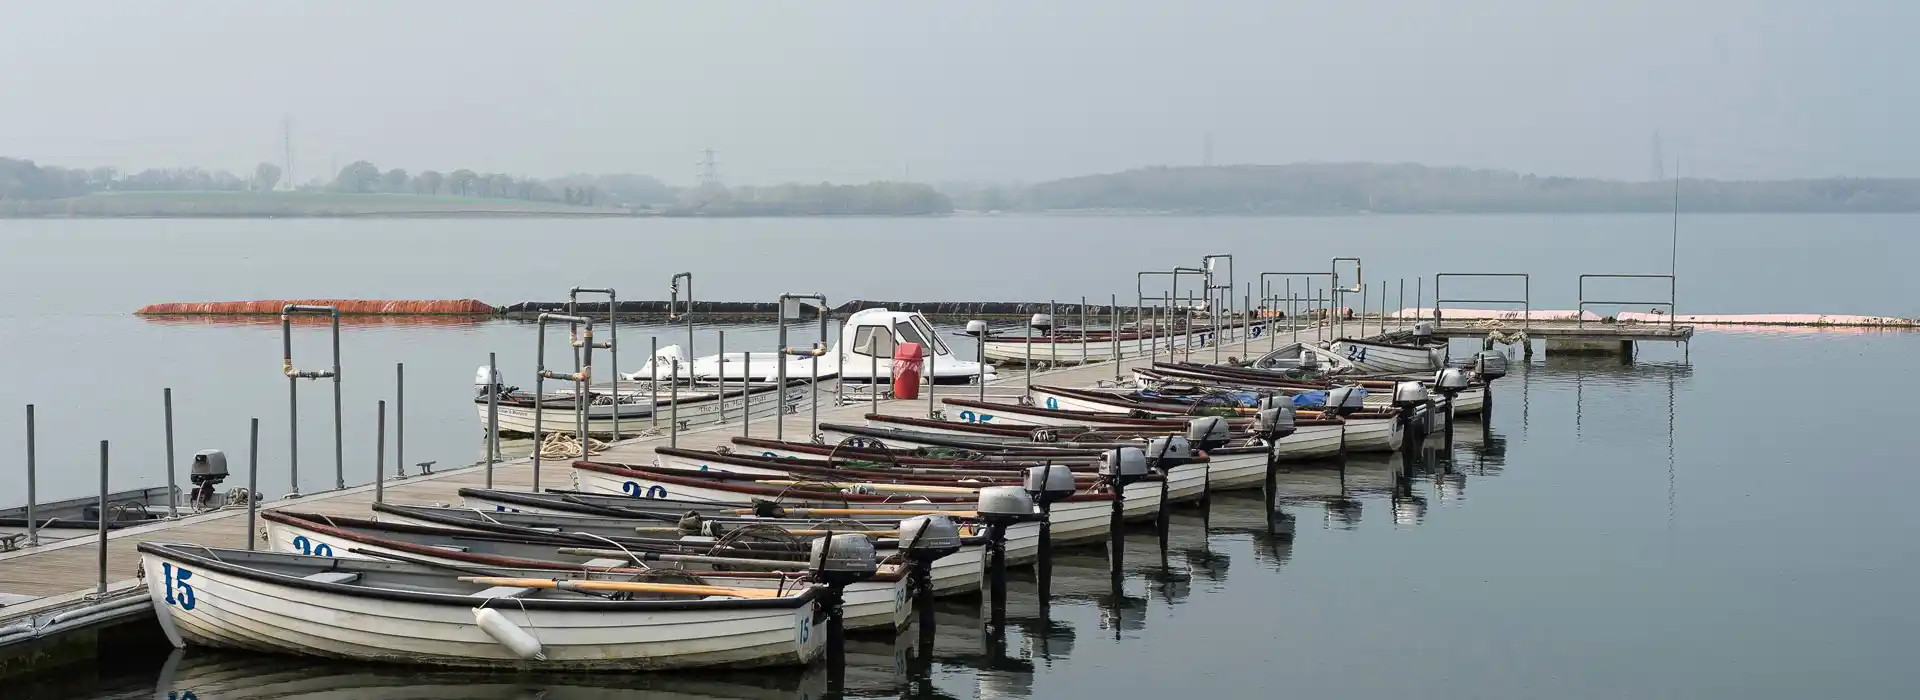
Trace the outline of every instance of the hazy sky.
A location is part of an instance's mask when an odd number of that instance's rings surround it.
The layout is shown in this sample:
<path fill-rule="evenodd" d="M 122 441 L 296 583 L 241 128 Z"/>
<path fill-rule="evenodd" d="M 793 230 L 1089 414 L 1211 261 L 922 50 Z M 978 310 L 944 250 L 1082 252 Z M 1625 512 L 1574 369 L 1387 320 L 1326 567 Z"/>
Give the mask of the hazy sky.
<path fill-rule="evenodd" d="M 281 119 L 292 116 L 300 180 L 358 158 L 411 170 L 469 168 L 527 175 L 644 171 L 681 184 L 693 180 L 700 148 L 714 147 L 727 182 L 914 177 L 918 180 L 1031 180 L 1157 164 L 1199 164 L 1206 132 L 1213 132 L 1215 162 L 1404 161 L 1636 179 L 1651 177 L 1653 131 L 1689 175 L 1756 178 L 1831 175 L 1920 175 L 1920 83 L 1911 73 L 1920 55 L 1920 3 L 1885 0 L 1446 0 L 1163 0 L 875 2 L 721 0 L 582 2 L 14 0 L 0 4 L 0 153 L 55 164 L 132 168 L 195 165 L 244 171 L 260 160 L 281 161 Z"/>

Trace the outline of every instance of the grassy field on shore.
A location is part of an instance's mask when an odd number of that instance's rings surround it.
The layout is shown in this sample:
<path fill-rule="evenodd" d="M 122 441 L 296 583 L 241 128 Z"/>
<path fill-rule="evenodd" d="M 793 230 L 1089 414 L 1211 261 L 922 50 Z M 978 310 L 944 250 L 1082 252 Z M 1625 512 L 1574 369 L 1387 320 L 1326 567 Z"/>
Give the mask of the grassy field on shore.
<path fill-rule="evenodd" d="M 361 194 L 307 191 L 291 192 L 154 191 L 150 192 L 108 192 L 55 200 L 0 200 L 0 217 L 339 217 L 362 216 L 610 216 L 630 215 L 628 209 L 511 199 L 400 194 Z"/>

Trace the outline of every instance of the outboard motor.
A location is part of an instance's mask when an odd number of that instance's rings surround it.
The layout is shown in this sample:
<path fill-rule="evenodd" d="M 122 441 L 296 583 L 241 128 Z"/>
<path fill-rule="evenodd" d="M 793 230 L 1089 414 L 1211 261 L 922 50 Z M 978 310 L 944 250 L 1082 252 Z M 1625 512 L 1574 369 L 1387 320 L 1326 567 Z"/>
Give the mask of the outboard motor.
<path fill-rule="evenodd" d="M 1122 447 L 1102 453 L 1096 471 L 1112 489 L 1114 494 L 1119 495 L 1126 486 L 1148 476 L 1149 470 L 1145 454 L 1139 447 Z M 1117 511 L 1120 507 L 1120 503 L 1116 500 L 1115 507 Z"/>
<path fill-rule="evenodd" d="M 1074 476 L 1069 467 L 1062 465 L 1029 466 L 1024 475 L 1024 488 L 1043 513 L 1048 511 L 1049 505 L 1064 500 L 1077 492 Z"/>
<path fill-rule="evenodd" d="M 1507 376 L 1507 356 L 1497 351 L 1488 350 L 1480 352 L 1474 357 L 1474 371 L 1485 383 Z"/>
<path fill-rule="evenodd" d="M 1429 321 L 1422 321 L 1415 324 L 1413 331 L 1413 336 L 1417 344 L 1424 344 L 1434 336 L 1434 324 Z"/>
<path fill-rule="evenodd" d="M 898 547 L 906 560 L 912 564 L 909 586 L 922 615 L 931 615 L 932 586 L 931 569 L 935 561 L 960 551 L 963 543 L 958 527 L 948 516 L 939 514 L 918 515 L 901 521 L 899 526 Z"/>
<path fill-rule="evenodd" d="M 1162 474 L 1168 474 L 1172 468 L 1193 463 L 1195 455 L 1193 444 L 1189 438 L 1178 436 L 1169 436 L 1151 439 L 1144 451 L 1149 468 Z"/>
<path fill-rule="evenodd" d="M 476 371 L 474 385 L 477 397 L 485 397 L 489 388 L 500 388 L 502 384 L 501 375 L 497 368 L 486 366 L 479 366 Z"/>
<path fill-rule="evenodd" d="M 1013 524 L 1036 521 L 1047 517 L 1036 508 L 1032 497 L 1023 486 L 987 486 L 979 490 L 976 511 L 977 517 L 987 524 L 990 554 L 989 562 L 990 592 L 995 609 L 1003 611 L 1006 591 L 1006 564 L 1005 555 L 1006 529 Z"/>
<path fill-rule="evenodd" d="M 1431 430 L 1431 401 L 1424 382 L 1416 381 L 1402 381 L 1394 386 L 1391 403 L 1399 409 L 1397 419 L 1417 437 Z"/>
<path fill-rule="evenodd" d="M 813 540 L 808 567 L 815 580 L 825 584 L 828 593 L 823 598 L 823 604 L 827 606 L 828 624 L 827 652 L 830 664 L 844 664 L 844 590 L 848 585 L 869 579 L 877 573 L 878 560 L 872 539 L 862 534 L 838 534 Z"/>
<path fill-rule="evenodd" d="M 1270 445 L 1294 433 L 1297 429 L 1296 422 L 1295 407 L 1290 398 L 1283 396 L 1269 396 L 1260 401 L 1255 428 L 1260 437 Z"/>
<path fill-rule="evenodd" d="M 1217 416 L 1205 416 L 1189 420 L 1187 426 L 1186 439 L 1194 449 L 1204 452 L 1225 446 L 1230 440 L 1229 425 L 1224 418 Z"/>
<path fill-rule="evenodd" d="M 1054 327 L 1055 323 L 1054 317 L 1050 314 L 1041 313 L 1037 313 L 1032 315 L 1029 321 L 1029 326 L 1034 329 L 1044 331 L 1049 331 Z"/>
<path fill-rule="evenodd" d="M 1328 391 L 1325 410 L 1341 417 L 1347 417 L 1364 409 L 1364 399 L 1366 395 L 1366 388 L 1348 385 L 1342 385 Z"/>
<path fill-rule="evenodd" d="M 190 468 L 190 483 L 195 487 L 189 499 L 194 510 L 206 510 L 211 508 L 216 486 L 224 481 L 229 474 L 226 457 L 221 450 L 201 450 L 194 455 Z"/>
<path fill-rule="evenodd" d="M 1444 450 L 1450 460 L 1452 453 L 1452 439 L 1454 427 L 1454 409 L 1459 394 L 1469 386 L 1470 380 L 1466 370 L 1454 367 L 1446 367 L 1437 372 L 1434 381 L 1436 391 L 1446 397 L 1447 403 L 1445 410 L 1445 432 L 1446 442 Z"/>

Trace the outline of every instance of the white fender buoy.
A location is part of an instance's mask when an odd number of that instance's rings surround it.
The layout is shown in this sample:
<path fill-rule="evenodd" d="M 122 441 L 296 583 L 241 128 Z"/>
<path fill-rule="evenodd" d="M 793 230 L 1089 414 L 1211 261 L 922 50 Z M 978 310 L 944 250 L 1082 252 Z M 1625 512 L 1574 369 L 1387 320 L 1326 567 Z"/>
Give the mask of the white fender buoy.
<path fill-rule="evenodd" d="M 473 612 L 477 625 L 491 637 L 506 647 L 517 656 L 523 659 L 542 661 L 546 660 L 541 643 L 533 636 L 507 619 L 496 610 L 488 608 L 474 608 Z"/>

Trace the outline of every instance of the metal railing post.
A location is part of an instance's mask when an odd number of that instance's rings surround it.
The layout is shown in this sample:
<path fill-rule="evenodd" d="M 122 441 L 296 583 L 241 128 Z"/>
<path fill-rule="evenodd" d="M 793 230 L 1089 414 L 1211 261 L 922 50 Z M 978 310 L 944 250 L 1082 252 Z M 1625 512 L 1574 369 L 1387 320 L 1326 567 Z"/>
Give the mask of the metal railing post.
<path fill-rule="evenodd" d="M 671 366 L 671 380 L 670 388 L 671 392 L 670 405 L 670 429 L 669 434 L 670 438 L 669 447 L 677 447 L 677 439 L 680 428 L 680 422 L 678 418 L 678 386 L 680 363 L 679 358 L 673 358 Z"/>
<path fill-rule="evenodd" d="M 386 436 L 386 404 L 385 400 L 379 400 L 377 409 L 376 452 L 375 503 L 384 503 L 385 464 L 384 459 Z"/>
<path fill-rule="evenodd" d="M 744 351 L 742 363 L 743 369 L 741 381 L 742 399 L 742 437 L 750 437 L 751 413 L 752 396 L 749 381 L 751 362 L 751 351 Z M 725 385 L 723 372 L 721 391 L 724 398 Z"/>
<path fill-rule="evenodd" d="M 98 577 L 96 595 L 104 595 L 107 590 L 108 525 L 109 469 L 109 444 L 107 440 L 101 440 L 99 444 L 99 453 L 100 461 L 97 523 Z"/>
<path fill-rule="evenodd" d="M 1081 296 L 1079 311 L 1080 318 L 1079 327 L 1081 339 L 1080 343 L 1082 355 L 1080 364 L 1088 363 L 1090 360 L 1088 353 L 1089 349 L 1086 307 L 1087 302 L 1085 296 Z"/>
<path fill-rule="evenodd" d="M 396 474 L 399 479 L 406 477 L 404 454 L 404 363 L 396 363 L 395 437 L 395 456 Z"/>
<path fill-rule="evenodd" d="M 726 424 L 725 397 L 726 381 L 725 334 L 725 330 L 717 330 L 718 360 L 717 364 L 718 380 L 718 394 L 715 399 L 718 413 L 718 424 L 722 425 Z M 690 376 L 695 374 L 690 368 Z"/>
<path fill-rule="evenodd" d="M 650 398 L 651 402 L 649 411 L 650 427 L 657 430 L 658 424 L 659 403 L 658 378 L 658 363 L 659 357 L 657 336 L 651 336 L 650 341 L 651 355 L 648 363 L 650 371 Z"/>
<path fill-rule="evenodd" d="M 26 440 L 27 462 L 27 500 L 25 512 L 28 523 L 28 546 L 37 546 L 39 542 L 39 530 L 36 510 L 37 502 L 36 422 L 35 405 L 26 404 L 26 421 L 27 435 Z"/>
<path fill-rule="evenodd" d="M 488 366 L 488 422 L 485 443 L 486 456 L 485 461 L 484 484 L 487 489 L 493 489 L 493 471 L 495 462 L 498 457 L 498 393 L 499 382 L 494 378 L 497 374 L 497 353 L 490 352 Z"/>
<path fill-rule="evenodd" d="M 171 387 L 163 388 L 163 394 L 166 454 L 165 459 L 167 473 L 168 519 L 178 518 L 175 455 L 175 447 Z"/>
<path fill-rule="evenodd" d="M 257 507 L 259 499 L 258 493 L 259 439 L 259 418 L 250 419 L 248 487 L 247 545 L 249 550 L 256 549 Z"/>

